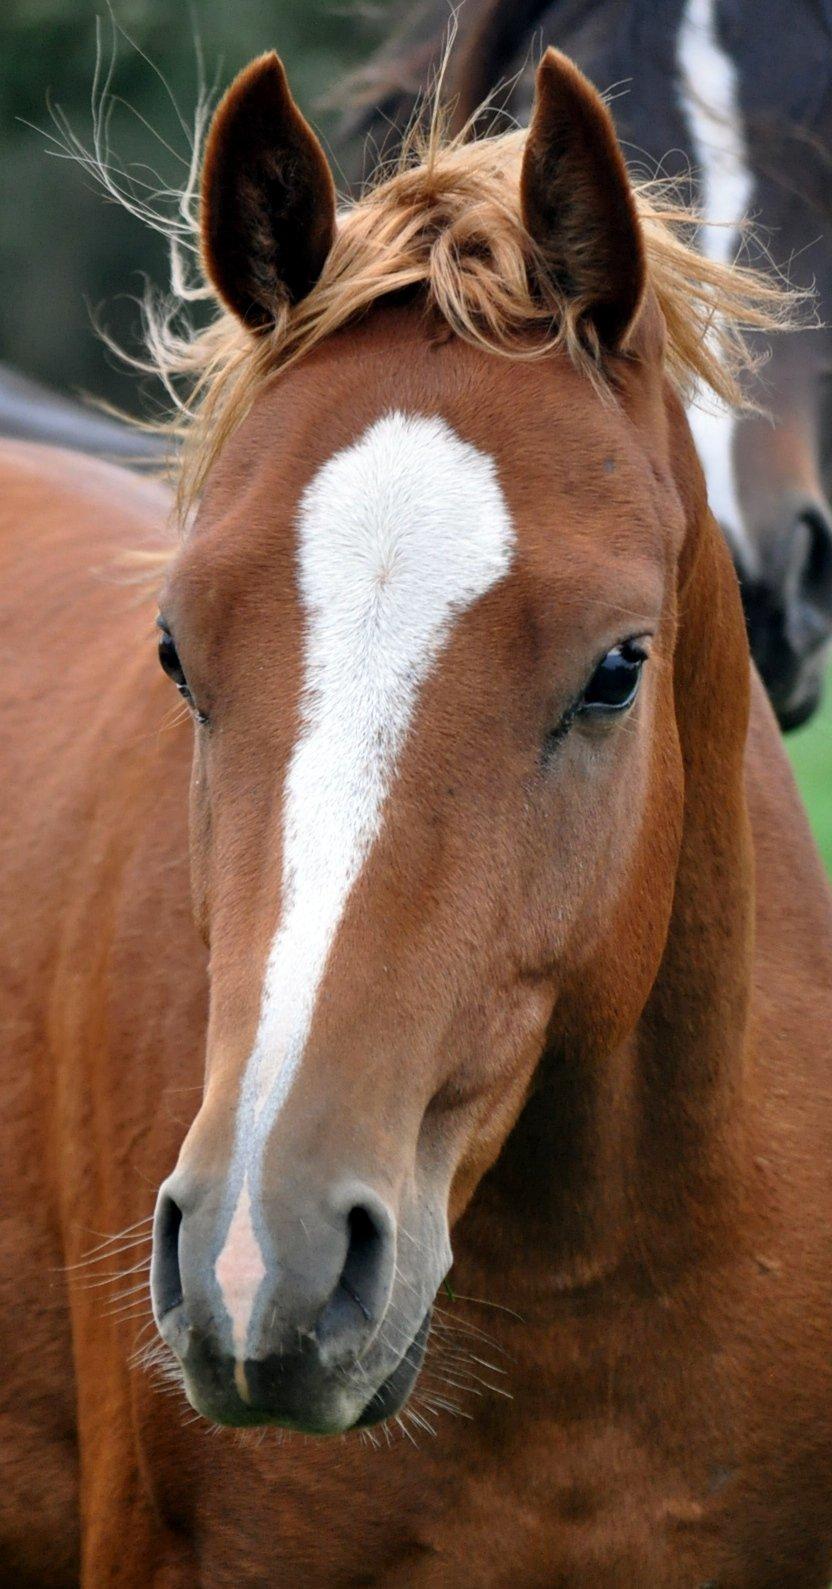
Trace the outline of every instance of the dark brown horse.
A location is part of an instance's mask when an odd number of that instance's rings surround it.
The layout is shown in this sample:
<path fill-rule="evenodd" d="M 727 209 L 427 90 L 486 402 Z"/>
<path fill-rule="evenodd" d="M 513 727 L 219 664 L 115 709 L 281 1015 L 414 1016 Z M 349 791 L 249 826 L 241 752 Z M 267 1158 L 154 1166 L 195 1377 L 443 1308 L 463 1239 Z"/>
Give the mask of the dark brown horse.
<path fill-rule="evenodd" d="M 773 344 L 755 392 L 763 412 L 738 418 L 727 408 L 701 401 L 689 414 L 706 472 L 711 505 L 726 533 L 740 578 L 753 654 L 783 727 L 803 722 L 817 705 L 832 632 L 832 535 L 829 384 L 832 365 L 832 10 L 827 0 L 798 0 L 786 10 L 775 0 L 463 0 L 443 86 L 458 125 L 503 83 L 498 102 L 523 122 L 529 116 L 540 40 L 566 50 L 601 89 L 610 91 L 615 124 L 634 171 L 662 172 L 687 186 L 692 173 L 704 221 L 699 244 L 713 258 L 729 261 L 740 248 L 739 222 L 749 215 L 772 255 L 794 283 L 815 289 L 822 326 Z M 389 152 L 444 53 L 449 15 L 448 0 L 427 0 L 426 6 L 406 6 L 407 25 L 367 69 L 370 114 L 361 121 Z"/>
<path fill-rule="evenodd" d="M 633 192 L 603 103 L 571 64 L 548 53 L 529 135 L 429 152 L 336 220 L 331 177 L 273 55 L 245 72 L 218 111 L 206 159 L 202 218 L 205 265 L 225 308 L 196 344 L 164 356 L 203 363 L 200 408 L 182 482 L 197 511 L 164 576 L 158 634 L 161 662 L 186 703 L 177 721 L 147 659 L 155 609 L 112 571 L 115 551 L 158 545 L 171 504 L 157 486 L 81 457 L 10 443 L 3 449 L 3 1096 L 4 1213 L 0 1225 L 0 1572 L 4 1584 L 174 1589 L 202 1586 L 700 1586 L 825 1589 L 832 1566 L 831 910 L 827 886 L 748 647 L 735 574 L 707 500 L 676 377 L 712 374 L 698 329 L 752 290 L 727 270 L 710 274 Z M 147 1223 L 158 1186 L 151 1294 L 167 1396 L 135 1353 L 146 1301 Z M 282 1441 L 207 1427 L 282 1425 Z"/>

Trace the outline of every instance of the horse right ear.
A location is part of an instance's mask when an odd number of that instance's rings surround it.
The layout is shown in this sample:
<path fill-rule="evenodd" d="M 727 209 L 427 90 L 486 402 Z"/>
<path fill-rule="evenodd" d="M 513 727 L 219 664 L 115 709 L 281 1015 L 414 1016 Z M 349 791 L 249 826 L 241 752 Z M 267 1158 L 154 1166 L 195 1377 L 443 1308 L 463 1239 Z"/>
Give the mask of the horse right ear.
<path fill-rule="evenodd" d="M 273 51 L 252 62 L 234 81 L 215 113 L 207 142 L 201 190 L 201 234 L 204 265 L 212 284 L 229 308 L 254 332 L 271 326 L 282 303 L 296 303 L 310 291 L 320 276 L 335 235 L 335 190 L 330 169 L 319 141 L 293 101 L 282 62 Z"/>
<path fill-rule="evenodd" d="M 593 328 L 602 347 L 615 352 L 625 344 L 644 296 L 647 275 L 641 227 L 630 182 L 609 112 L 598 93 L 568 57 L 549 47 L 537 71 L 535 107 L 526 142 L 520 181 L 522 214 L 526 228 L 539 247 L 549 277 L 567 297 L 578 304 L 583 318 Z"/>

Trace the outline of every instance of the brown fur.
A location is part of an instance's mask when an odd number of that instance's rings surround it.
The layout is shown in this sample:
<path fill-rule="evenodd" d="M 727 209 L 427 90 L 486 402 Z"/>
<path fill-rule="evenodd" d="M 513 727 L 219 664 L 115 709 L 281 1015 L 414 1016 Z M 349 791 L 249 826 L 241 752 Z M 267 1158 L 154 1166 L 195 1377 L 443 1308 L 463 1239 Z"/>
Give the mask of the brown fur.
<path fill-rule="evenodd" d="M 197 525 L 172 566 L 164 598 L 196 696 L 212 714 L 195 752 L 191 836 L 196 912 L 211 945 L 211 976 L 188 910 L 186 804 L 192 737 L 148 663 L 153 615 L 130 588 L 96 574 L 118 550 L 157 535 L 170 506 L 162 492 L 101 465 L 21 446 L 2 451 L 6 670 L 2 844 L 6 1008 L 4 1150 L 9 1203 L 1 1227 L 3 1581 L 10 1585 L 74 1583 L 179 1589 L 239 1585 L 527 1586 L 824 1589 L 832 1564 L 832 1294 L 830 1290 L 832 915 L 828 891 L 768 705 L 750 665 L 737 587 L 663 355 L 661 313 L 648 295 L 610 400 L 561 352 L 533 362 L 497 358 L 436 330 L 416 303 L 381 306 L 264 387 L 215 464 Z M 85 1249 L 144 1218 L 192 1120 L 184 1153 L 208 1179 L 222 1158 L 278 899 L 282 773 L 298 727 L 300 616 L 293 578 L 295 504 L 312 472 L 392 406 L 443 417 L 496 460 L 519 538 L 513 572 L 457 625 L 424 693 L 377 846 L 343 926 L 279 1146 L 284 1185 L 348 1161 L 397 1187 L 414 1138 L 431 1172 L 442 1153 L 452 1165 L 453 1299 L 443 1301 L 414 1406 L 437 1436 L 409 1423 L 378 1440 L 248 1442 L 189 1423 L 131 1355 L 141 1324 L 86 1287 Z M 595 653 L 634 624 L 655 630 L 641 697 L 630 718 L 607 731 L 576 727 L 544 771 L 540 740 Z M 200 1108 L 208 1002 L 208 1086 Z"/>

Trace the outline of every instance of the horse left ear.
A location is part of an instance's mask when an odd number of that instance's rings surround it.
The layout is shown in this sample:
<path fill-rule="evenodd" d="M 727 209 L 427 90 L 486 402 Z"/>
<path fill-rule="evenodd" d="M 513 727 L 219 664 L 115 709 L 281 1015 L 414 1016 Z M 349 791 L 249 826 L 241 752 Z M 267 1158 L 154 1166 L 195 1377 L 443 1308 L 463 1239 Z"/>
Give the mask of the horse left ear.
<path fill-rule="evenodd" d="M 319 141 L 294 102 L 281 61 L 274 51 L 252 62 L 234 81 L 215 113 L 206 148 L 201 191 L 201 237 L 205 267 L 213 285 L 232 311 L 253 331 L 272 325 L 281 302 L 297 303 L 311 290 L 321 273 L 335 234 L 335 190 L 330 169 Z"/>
<path fill-rule="evenodd" d="M 535 107 L 526 142 L 521 174 L 521 204 L 524 224 L 541 251 L 551 280 L 570 301 L 577 302 L 604 348 L 614 352 L 622 347 L 637 315 L 646 284 L 644 248 L 634 196 L 610 114 L 597 91 L 569 59 L 550 47 L 537 70 Z"/>

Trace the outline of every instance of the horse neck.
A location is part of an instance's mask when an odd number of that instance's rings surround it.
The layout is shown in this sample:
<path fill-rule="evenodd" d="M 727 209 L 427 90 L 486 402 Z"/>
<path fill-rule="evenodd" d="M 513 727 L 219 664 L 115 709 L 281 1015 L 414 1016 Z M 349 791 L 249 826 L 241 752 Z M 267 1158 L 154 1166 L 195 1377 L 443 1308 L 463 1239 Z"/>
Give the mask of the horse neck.
<path fill-rule="evenodd" d="M 689 1265 L 735 1237 L 746 1205 L 748 1009 L 753 943 L 753 859 L 744 785 L 744 752 L 748 711 L 749 654 L 736 581 L 722 536 L 708 511 L 701 474 L 679 419 L 683 475 L 678 482 L 689 525 L 679 577 L 679 620 L 674 669 L 676 720 L 684 778 L 684 808 L 669 923 L 649 996 L 633 1028 L 611 1042 L 603 1008 L 616 1000 L 605 957 L 597 985 L 588 977 L 576 996 L 584 1002 L 565 1030 L 557 1014 L 529 1098 L 499 1160 L 481 1186 L 462 1230 L 463 1241 L 486 1267 L 515 1270 L 514 1294 L 586 1286 L 627 1266 Z"/>

